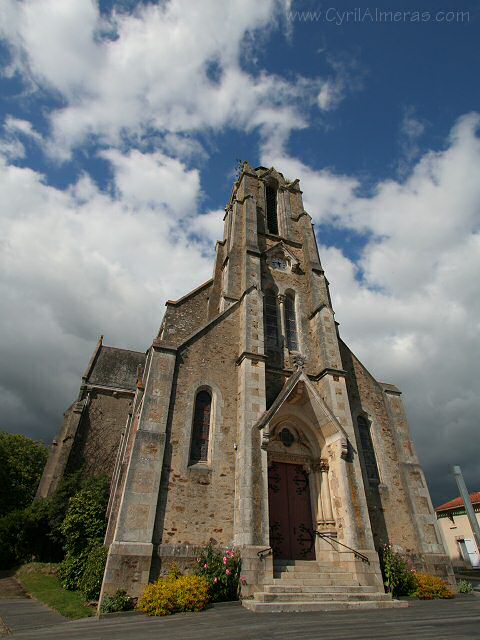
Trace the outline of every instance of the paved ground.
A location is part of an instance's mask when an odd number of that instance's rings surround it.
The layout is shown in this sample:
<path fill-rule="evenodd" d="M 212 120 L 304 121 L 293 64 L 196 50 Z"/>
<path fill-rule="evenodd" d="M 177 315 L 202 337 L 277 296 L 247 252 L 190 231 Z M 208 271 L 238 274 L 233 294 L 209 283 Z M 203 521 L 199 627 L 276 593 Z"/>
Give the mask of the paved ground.
<path fill-rule="evenodd" d="M 50 609 L 36 600 L 29 598 L 19 583 L 7 572 L 0 572 L 0 636 L 8 635 L 10 631 L 19 632 L 26 629 L 31 629 L 37 627 L 47 627 L 68 621 L 64 617 Z"/>
<path fill-rule="evenodd" d="M 91 640 L 144 640 L 164 638 L 171 640 L 285 640 L 289 639 L 316 640 L 473 640 L 480 637 L 480 597 L 476 595 L 460 596 L 451 601 L 413 601 L 408 609 L 288 614 L 254 614 L 234 604 L 221 605 L 198 614 L 179 614 L 164 618 L 150 618 L 140 615 L 125 615 L 100 619 L 89 618 L 80 621 L 62 622 L 51 627 L 26 629 L 16 632 L 12 639 Z"/>

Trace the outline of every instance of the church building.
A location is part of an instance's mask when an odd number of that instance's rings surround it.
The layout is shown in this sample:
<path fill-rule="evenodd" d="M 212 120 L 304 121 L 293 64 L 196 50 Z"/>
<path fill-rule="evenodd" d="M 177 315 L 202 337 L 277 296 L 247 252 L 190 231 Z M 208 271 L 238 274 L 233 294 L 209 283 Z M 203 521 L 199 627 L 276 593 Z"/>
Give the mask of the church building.
<path fill-rule="evenodd" d="M 213 278 L 176 301 L 168 301 L 161 326 L 146 354 L 104 346 L 101 339 L 83 377 L 78 398 L 66 412 L 61 433 L 53 445 L 39 489 L 39 496 L 52 494 L 63 474 L 80 466 L 89 474 L 108 472 L 112 477 L 106 540 L 109 550 L 101 596 L 123 589 L 138 597 L 147 583 L 167 571 L 173 562 L 186 569 L 194 564 L 200 548 L 211 542 L 220 546 L 234 545 L 242 552 L 243 604 L 256 611 L 319 610 L 352 606 L 401 606 L 384 593 L 378 551 L 388 541 L 418 569 L 452 580 L 453 573 L 441 539 L 425 479 L 412 442 L 400 392 L 396 386 L 377 381 L 341 339 L 309 214 L 304 210 L 299 180 L 287 181 L 278 170 L 244 164 L 225 211 L 223 240 L 217 242 Z"/>

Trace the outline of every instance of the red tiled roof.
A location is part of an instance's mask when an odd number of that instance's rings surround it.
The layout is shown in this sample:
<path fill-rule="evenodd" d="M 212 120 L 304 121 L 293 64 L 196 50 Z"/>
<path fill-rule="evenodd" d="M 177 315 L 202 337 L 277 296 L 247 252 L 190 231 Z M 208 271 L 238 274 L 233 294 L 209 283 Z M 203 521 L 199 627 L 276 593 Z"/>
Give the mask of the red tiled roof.
<path fill-rule="evenodd" d="M 435 508 L 436 512 L 448 510 L 464 506 L 463 498 L 459 497 L 455 499 L 445 503 Z M 476 504 L 480 503 L 480 491 L 469 494 L 472 504 Z"/>

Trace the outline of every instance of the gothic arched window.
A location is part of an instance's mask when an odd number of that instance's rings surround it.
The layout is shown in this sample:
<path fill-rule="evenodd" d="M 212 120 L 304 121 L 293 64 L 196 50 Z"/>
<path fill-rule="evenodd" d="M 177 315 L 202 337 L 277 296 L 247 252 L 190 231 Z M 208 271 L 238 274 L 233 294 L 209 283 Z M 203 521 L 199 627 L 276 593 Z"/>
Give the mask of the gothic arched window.
<path fill-rule="evenodd" d="M 207 462 L 208 458 L 208 452 L 210 429 L 212 402 L 212 398 L 211 393 L 207 390 L 201 390 L 196 394 L 192 431 L 192 435 L 190 455 L 190 464 L 194 464 L 200 462 Z"/>
<path fill-rule="evenodd" d="M 272 234 L 278 235 L 277 205 L 277 192 L 276 188 L 270 185 L 266 185 L 266 204 L 267 222 L 268 232 Z"/>
<path fill-rule="evenodd" d="M 287 346 L 290 352 L 298 350 L 298 341 L 295 310 L 295 301 L 292 294 L 287 294 L 285 300 L 285 318 L 286 330 Z"/>
<path fill-rule="evenodd" d="M 373 484 L 378 484 L 380 480 L 370 428 L 370 424 L 364 416 L 358 416 L 357 421 L 361 447 L 365 464 L 366 473 L 368 481 Z"/>
<path fill-rule="evenodd" d="M 265 303 L 265 316 L 266 338 L 267 353 L 270 348 L 277 348 L 279 343 L 278 334 L 278 320 L 277 301 L 275 292 L 270 289 L 265 292 L 264 305 Z"/>

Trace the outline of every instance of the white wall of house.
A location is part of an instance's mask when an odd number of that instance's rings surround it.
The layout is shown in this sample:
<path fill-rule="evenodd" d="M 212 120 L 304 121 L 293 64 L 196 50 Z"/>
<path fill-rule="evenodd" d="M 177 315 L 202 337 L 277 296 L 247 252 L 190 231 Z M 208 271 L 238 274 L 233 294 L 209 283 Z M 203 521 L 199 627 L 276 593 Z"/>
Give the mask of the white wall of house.
<path fill-rule="evenodd" d="M 474 568 L 480 570 L 480 553 L 475 542 L 471 527 L 466 513 L 454 516 L 452 511 L 447 517 L 442 513 L 437 515 L 439 527 L 448 553 L 452 561 L 453 567 L 473 569 Z M 476 511 L 477 520 L 480 524 L 480 511 Z"/>

